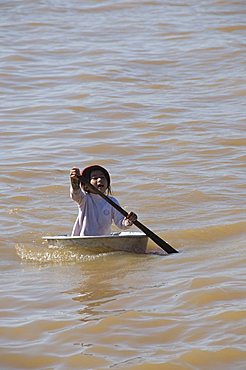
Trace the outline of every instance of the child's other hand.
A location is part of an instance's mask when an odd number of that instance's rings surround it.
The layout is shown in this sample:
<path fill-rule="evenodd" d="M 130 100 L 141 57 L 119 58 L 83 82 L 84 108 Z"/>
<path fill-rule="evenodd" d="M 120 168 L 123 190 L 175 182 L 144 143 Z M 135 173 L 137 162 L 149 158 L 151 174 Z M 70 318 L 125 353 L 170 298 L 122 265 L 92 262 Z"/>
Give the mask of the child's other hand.
<path fill-rule="evenodd" d="M 133 212 L 131 210 L 131 213 L 130 211 L 126 217 L 126 221 L 129 227 L 130 226 L 137 220 L 137 215 Z"/>
<path fill-rule="evenodd" d="M 77 179 L 80 175 L 80 171 L 79 168 L 73 167 L 70 172 L 70 177 L 72 178 L 77 177 Z"/>
<path fill-rule="evenodd" d="M 71 183 L 73 187 L 74 188 L 78 188 L 79 186 L 79 180 L 80 172 L 79 168 L 73 167 L 70 172 L 70 177 Z"/>

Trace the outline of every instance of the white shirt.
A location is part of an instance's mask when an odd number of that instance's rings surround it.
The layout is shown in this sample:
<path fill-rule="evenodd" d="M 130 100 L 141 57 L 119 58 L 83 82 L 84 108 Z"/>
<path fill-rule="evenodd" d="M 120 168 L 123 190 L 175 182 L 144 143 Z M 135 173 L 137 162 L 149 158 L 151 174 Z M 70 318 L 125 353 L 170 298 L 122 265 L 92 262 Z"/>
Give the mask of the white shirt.
<path fill-rule="evenodd" d="M 82 188 L 74 189 L 71 185 L 70 190 L 70 196 L 78 205 L 78 216 L 73 227 L 71 236 L 82 236 L 103 235 L 107 235 L 111 233 L 111 227 L 113 221 L 117 227 L 124 230 L 128 228 L 129 226 L 124 216 L 107 202 L 97 194 L 87 193 Z M 110 196 L 113 201 L 119 205 L 119 203 L 114 197 Z"/>

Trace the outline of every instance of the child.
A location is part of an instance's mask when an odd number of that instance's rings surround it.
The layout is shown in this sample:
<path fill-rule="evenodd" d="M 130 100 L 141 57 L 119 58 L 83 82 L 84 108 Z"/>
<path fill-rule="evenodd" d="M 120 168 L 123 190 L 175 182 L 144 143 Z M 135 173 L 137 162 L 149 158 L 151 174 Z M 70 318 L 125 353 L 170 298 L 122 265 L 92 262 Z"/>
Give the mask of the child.
<path fill-rule="evenodd" d="M 137 220 L 137 216 L 135 213 L 131 212 L 125 217 L 98 194 L 94 193 L 87 188 L 85 184 L 80 184 L 79 175 L 80 177 L 80 170 L 74 167 L 70 172 L 70 178 L 71 182 L 70 191 L 70 196 L 78 205 L 78 216 L 72 230 L 72 236 L 78 236 L 107 235 L 111 233 L 112 220 L 117 227 L 124 230 L 132 226 L 133 222 Z M 111 194 L 110 183 L 110 175 L 106 169 L 98 165 L 93 165 L 85 168 L 81 173 L 84 178 L 103 193 Z M 115 203 L 120 204 L 114 197 L 110 196 L 110 197 Z"/>

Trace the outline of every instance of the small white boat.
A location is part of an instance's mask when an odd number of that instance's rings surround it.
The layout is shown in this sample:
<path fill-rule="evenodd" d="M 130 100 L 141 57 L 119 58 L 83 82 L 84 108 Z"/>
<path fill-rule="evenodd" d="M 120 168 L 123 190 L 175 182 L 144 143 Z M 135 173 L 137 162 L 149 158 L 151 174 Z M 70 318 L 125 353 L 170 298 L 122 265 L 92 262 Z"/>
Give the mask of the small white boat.
<path fill-rule="evenodd" d="M 109 235 L 97 236 L 44 236 L 43 239 L 47 241 L 50 246 L 65 248 L 70 247 L 81 247 L 87 253 L 100 253 L 116 251 L 122 251 L 143 254 L 147 253 L 151 253 L 164 254 L 162 249 L 158 246 L 150 248 L 150 251 L 147 247 L 148 241 L 148 237 L 144 233 L 140 232 L 125 232 L 113 233 Z"/>

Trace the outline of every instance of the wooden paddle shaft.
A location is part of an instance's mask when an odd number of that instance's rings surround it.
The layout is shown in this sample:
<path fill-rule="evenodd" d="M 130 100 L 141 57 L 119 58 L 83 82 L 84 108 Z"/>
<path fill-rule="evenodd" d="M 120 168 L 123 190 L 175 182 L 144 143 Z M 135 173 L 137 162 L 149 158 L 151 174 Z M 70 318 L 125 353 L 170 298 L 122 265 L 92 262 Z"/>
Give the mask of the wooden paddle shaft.
<path fill-rule="evenodd" d="M 137 220 L 133 222 L 135 226 L 136 226 L 142 231 L 159 246 L 169 254 L 174 253 L 178 253 L 178 251 L 176 250 L 166 242 L 153 232 L 144 225 Z M 123 215 L 127 218 L 128 212 L 126 211 L 121 207 L 117 204 L 110 198 L 94 186 L 88 182 L 86 178 L 82 176 L 79 176 L 80 181 L 88 187 L 88 189 L 92 190 L 93 192 L 98 194 Z"/>

